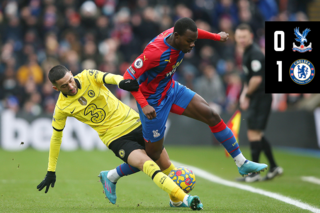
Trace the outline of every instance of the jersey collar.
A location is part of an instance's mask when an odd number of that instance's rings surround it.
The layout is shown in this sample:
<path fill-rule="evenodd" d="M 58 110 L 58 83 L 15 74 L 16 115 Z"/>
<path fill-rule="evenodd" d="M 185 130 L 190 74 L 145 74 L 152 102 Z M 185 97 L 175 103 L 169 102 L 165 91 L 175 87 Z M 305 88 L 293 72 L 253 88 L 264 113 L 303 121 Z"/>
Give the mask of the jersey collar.
<path fill-rule="evenodd" d="M 81 89 L 81 86 L 80 81 L 76 78 L 74 78 L 75 81 L 77 85 L 78 89 Z M 68 96 L 62 93 L 64 97 L 66 97 L 67 99 Z"/>
<path fill-rule="evenodd" d="M 173 34 L 171 33 L 169 34 L 164 38 L 164 42 L 167 46 L 171 48 L 172 49 L 177 50 L 179 50 L 173 47 L 169 44 L 167 43 L 166 39 L 171 35 Z"/>

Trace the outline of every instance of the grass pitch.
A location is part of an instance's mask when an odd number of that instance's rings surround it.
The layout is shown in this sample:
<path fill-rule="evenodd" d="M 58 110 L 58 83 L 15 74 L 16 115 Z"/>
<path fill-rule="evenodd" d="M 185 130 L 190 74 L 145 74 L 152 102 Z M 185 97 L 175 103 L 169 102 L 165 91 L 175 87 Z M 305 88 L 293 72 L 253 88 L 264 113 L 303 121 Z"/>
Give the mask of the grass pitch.
<path fill-rule="evenodd" d="M 186 208 L 170 208 L 168 195 L 156 186 L 147 175 L 142 172 L 120 179 L 117 185 L 117 202 L 114 206 L 104 197 L 101 184 L 97 176 L 101 170 L 109 170 L 122 163 L 111 151 L 87 151 L 60 152 L 57 168 L 57 180 L 54 188 L 50 188 L 48 194 L 44 193 L 45 189 L 38 193 L 36 186 L 42 181 L 46 174 L 48 159 L 48 152 L 40 152 L 30 149 L 19 152 L 8 152 L 0 149 L 0 212 L 189 212 L 193 210 Z M 320 179 L 320 158 L 298 155 L 276 150 L 275 155 L 278 164 L 284 168 L 284 175 L 268 182 L 242 183 L 253 187 L 280 194 L 320 208 L 320 185 L 302 181 L 300 176 L 314 176 Z M 235 188 L 227 187 L 198 177 L 196 173 L 197 183 L 191 194 L 199 196 L 204 206 L 203 212 L 309 212 L 281 201 Z M 166 147 L 171 159 L 179 162 L 197 167 L 230 181 L 234 181 L 239 175 L 232 158 L 225 158 L 223 148 L 211 147 Z M 249 158 L 249 149 L 242 148 L 243 154 Z M 268 162 L 262 155 L 261 162 Z"/>

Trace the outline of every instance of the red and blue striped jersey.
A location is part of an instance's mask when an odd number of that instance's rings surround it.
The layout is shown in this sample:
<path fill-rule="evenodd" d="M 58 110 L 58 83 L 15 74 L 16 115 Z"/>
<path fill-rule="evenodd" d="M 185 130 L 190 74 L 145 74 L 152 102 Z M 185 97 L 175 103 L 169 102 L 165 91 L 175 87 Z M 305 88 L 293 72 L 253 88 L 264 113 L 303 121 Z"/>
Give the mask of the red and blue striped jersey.
<path fill-rule="evenodd" d="M 156 106 L 160 105 L 162 100 L 167 96 L 168 91 L 174 87 L 173 75 L 182 62 L 185 54 L 181 51 L 176 49 L 167 43 L 166 39 L 173 33 L 174 28 L 170 28 L 157 36 L 148 43 L 143 52 L 132 64 L 127 70 L 124 75 L 124 79 L 139 79 L 140 88 L 138 92 L 131 92 L 142 108 L 147 105 Z M 215 40 L 220 40 L 220 35 L 211 33 L 198 29 L 198 38 L 205 38 Z M 142 92 L 143 97 L 140 96 Z"/>
<path fill-rule="evenodd" d="M 155 106 L 159 105 L 166 95 L 168 91 L 174 86 L 174 81 L 172 77 L 174 73 L 179 66 L 183 60 L 184 54 L 182 51 L 178 50 L 171 46 L 166 42 L 166 38 L 172 34 L 173 28 L 167 30 L 160 34 L 148 43 L 142 54 L 137 58 L 127 70 L 133 79 L 139 79 L 140 89 L 143 95 L 146 99 L 150 105 Z"/>

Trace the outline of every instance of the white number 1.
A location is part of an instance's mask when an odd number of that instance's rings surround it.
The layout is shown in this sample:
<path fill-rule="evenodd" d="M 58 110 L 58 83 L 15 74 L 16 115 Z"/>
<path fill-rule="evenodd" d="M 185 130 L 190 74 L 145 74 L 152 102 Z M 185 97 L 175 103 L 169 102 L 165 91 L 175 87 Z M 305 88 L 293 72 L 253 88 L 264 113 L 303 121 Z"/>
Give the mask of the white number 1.
<path fill-rule="evenodd" d="M 282 82 L 282 61 L 277 61 L 278 69 L 278 82 Z"/>

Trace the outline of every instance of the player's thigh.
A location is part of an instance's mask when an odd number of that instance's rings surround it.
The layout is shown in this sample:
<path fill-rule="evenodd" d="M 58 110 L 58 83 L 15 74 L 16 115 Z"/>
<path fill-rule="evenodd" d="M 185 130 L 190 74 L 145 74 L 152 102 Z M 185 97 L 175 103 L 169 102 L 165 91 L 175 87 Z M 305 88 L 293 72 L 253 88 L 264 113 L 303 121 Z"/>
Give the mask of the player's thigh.
<path fill-rule="evenodd" d="M 128 163 L 128 158 L 131 153 L 136 150 L 143 150 L 143 152 L 145 148 L 143 143 L 142 142 L 137 140 L 138 135 L 141 134 L 141 130 L 136 129 L 131 132 L 119 138 L 112 142 L 111 143 L 108 148 L 113 151 L 116 156 L 125 162 Z"/>
<path fill-rule="evenodd" d="M 158 141 L 154 142 L 148 141 L 149 142 L 145 142 L 145 149 L 147 154 L 152 160 L 156 161 L 160 159 L 163 148 L 163 144 L 164 138 L 163 138 Z"/>
<path fill-rule="evenodd" d="M 177 82 L 175 82 L 174 93 L 174 100 L 170 110 L 170 112 L 180 115 L 182 115 L 185 111 L 196 94 L 195 92 Z"/>

